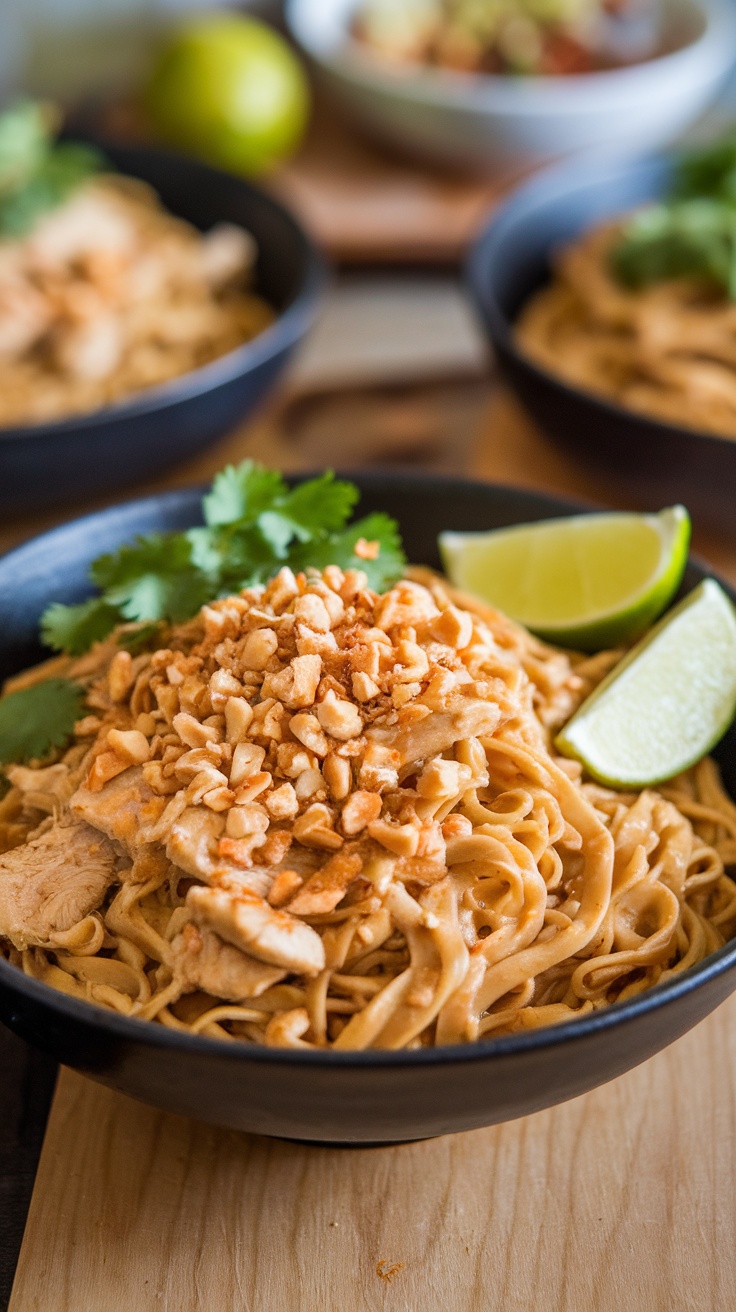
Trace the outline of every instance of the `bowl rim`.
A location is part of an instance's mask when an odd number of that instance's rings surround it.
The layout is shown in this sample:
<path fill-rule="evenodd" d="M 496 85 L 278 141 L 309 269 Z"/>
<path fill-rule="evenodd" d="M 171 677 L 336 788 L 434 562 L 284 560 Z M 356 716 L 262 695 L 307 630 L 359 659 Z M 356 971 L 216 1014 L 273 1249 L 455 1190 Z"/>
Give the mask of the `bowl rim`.
<path fill-rule="evenodd" d="M 694 70 L 702 66 L 699 79 L 709 83 L 721 77 L 734 62 L 734 39 L 736 35 L 736 11 L 729 0 L 666 0 L 672 8 L 678 3 L 703 24 L 700 32 L 683 46 L 632 65 L 569 76 L 557 75 L 517 78 L 502 74 L 477 74 L 419 66 L 408 75 L 348 38 L 346 20 L 357 0 L 348 5 L 338 21 L 344 44 L 334 46 L 315 40 L 312 20 L 313 0 L 286 0 L 285 15 L 288 29 L 303 51 L 315 62 L 341 78 L 420 105 L 429 104 L 476 113 L 507 112 L 523 118 L 551 112 L 579 112 L 582 101 L 595 112 L 621 108 L 621 95 L 629 93 L 629 105 L 652 100 L 653 82 L 678 81 L 692 64 Z M 596 97 L 593 107 L 590 103 L 591 92 Z"/>
<path fill-rule="evenodd" d="M 539 209 L 544 210 L 546 205 L 593 184 L 616 180 L 623 176 L 670 166 L 681 152 L 676 146 L 666 150 L 634 156 L 624 151 L 607 151 L 603 159 L 598 151 L 581 151 L 571 158 L 550 163 L 516 188 L 493 212 L 474 239 L 464 261 L 463 276 L 464 284 L 494 346 L 509 356 L 534 378 L 559 391 L 572 402 L 582 402 L 622 425 L 641 426 L 646 430 L 705 442 L 720 450 L 736 448 L 736 437 L 667 422 L 645 412 L 626 407 L 610 397 L 575 385 L 541 365 L 521 349 L 516 340 L 513 319 L 502 309 L 493 286 L 486 276 L 489 250 L 504 239 L 520 212 L 525 215 L 540 198 Z"/>
<path fill-rule="evenodd" d="M 75 141 L 90 141 L 111 155 L 118 151 L 146 156 L 150 159 L 191 167 L 205 184 L 208 176 L 226 180 L 231 186 L 264 205 L 286 223 L 304 259 L 304 275 L 292 300 L 273 322 L 251 339 L 206 363 L 175 377 L 142 389 L 109 404 L 56 420 L 0 426 L 0 444 L 66 436 L 104 424 L 121 423 L 163 410 L 205 394 L 252 371 L 298 341 L 314 319 L 319 299 L 328 281 L 329 265 L 323 253 L 290 209 L 275 196 L 248 180 L 170 148 L 97 136 L 80 131 L 72 134 Z M 136 173 L 125 170 L 123 176 L 136 177 Z"/>
<path fill-rule="evenodd" d="M 73 998 L 30 976 L 0 957 L 0 991 L 19 994 L 58 1016 L 84 1028 L 109 1033 L 112 1038 L 207 1057 L 219 1056 L 225 1061 L 304 1066 L 330 1069 L 412 1068 L 528 1056 L 546 1047 L 563 1048 L 585 1041 L 617 1025 L 626 1025 L 683 999 L 686 995 L 725 974 L 736 965 L 736 936 L 694 966 L 633 997 L 572 1020 L 513 1035 L 408 1051 L 371 1049 L 359 1051 L 281 1049 L 252 1044 L 226 1043 L 219 1039 L 173 1030 L 153 1021 L 120 1015 L 96 1004 Z M 601 508 L 573 498 L 477 479 L 422 472 L 348 469 L 337 474 L 358 481 L 366 491 L 378 492 L 389 483 L 396 491 L 441 490 L 451 485 L 455 492 L 473 494 L 483 487 L 496 496 L 520 494 L 539 507 L 542 517 L 554 511 L 594 513 Z M 0 566 L 4 571 L 22 551 L 53 543 L 55 536 L 87 525 L 102 524 L 108 516 L 160 508 L 181 511 L 197 507 L 205 487 L 198 486 L 132 499 L 76 519 L 34 537 L 0 557 Z M 720 583 L 736 604 L 736 591 L 703 561 L 691 554 L 687 561 Z M 310 470 L 289 475 L 299 480 L 310 475 Z"/>

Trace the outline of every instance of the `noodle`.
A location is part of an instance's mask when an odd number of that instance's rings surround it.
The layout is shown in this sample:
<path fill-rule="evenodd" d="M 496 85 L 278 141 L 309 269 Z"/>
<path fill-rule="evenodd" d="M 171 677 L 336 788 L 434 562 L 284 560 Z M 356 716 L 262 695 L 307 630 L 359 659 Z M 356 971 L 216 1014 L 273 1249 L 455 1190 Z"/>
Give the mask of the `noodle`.
<path fill-rule="evenodd" d="M 516 327 L 517 342 L 533 361 L 572 385 L 609 398 L 622 405 L 668 423 L 736 438 L 736 307 L 721 289 L 700 279 L 680 277 L 633 291 L 622 287 L 609 268 L 609 254 L 622 229 L 620 223 L 596 229 L 560 254 L 553 283 L 536 293 L 522 311 Z"/>
<path fill-rule="evenodd" d="M 736 931 L 736 812 L 710 759 L 656 790 L 621 793 L 584 780 L 579 765 L 555 756 L 551 736 L 611 666 L 616 652 L 585 659 L 548 647 L 497 612 L 455 591 L 429 571 L 417 569 L 383 597 L 369 591 L 361 572 L 329 569 L 303 577 L 284 569 L 270 584 L 205 606 L 196 620 L 168 631 L 165 649 L 132 657 L 111 639 L 61 669 L 85 683 L 90 714 L 78 725 L 75 743 L 51 765 L 7 767 L 11 788 L 0 804 L 0 939 L 5 957 L 31 976 L 78 998 L 184 1032 L 287 1048 L 397 1049 L 476 1040 L 559 1023 L 636 995 L 701 961 Z M 48 851 L 57 851 L 58 866 L 49 874 Z"/>

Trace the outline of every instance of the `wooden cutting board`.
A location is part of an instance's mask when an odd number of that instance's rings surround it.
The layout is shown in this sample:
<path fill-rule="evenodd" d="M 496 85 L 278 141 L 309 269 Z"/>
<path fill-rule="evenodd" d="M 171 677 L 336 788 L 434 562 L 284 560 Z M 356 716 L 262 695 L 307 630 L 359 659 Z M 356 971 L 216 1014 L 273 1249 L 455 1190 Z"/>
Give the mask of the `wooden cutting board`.
<path fill-rule="evenodd" d="M 221 1131 L 146 1108 L 67 1072 L 62 1073 L 45 1144 L 9 1312 L 356 1312 L 732 1312 L 736 1302 L 736 1150 L 736 999 L 687 1036 L 644 1066 L 597 1091 L 552 1110 L 499 1127 L 396 1148 L 355 1150 L 314 1148 Z"/>
<path fill-rule="evenodd" d="M 144 1107 L 65 1070 L 59 1079 L 9 1312 L 368 1312 L 733 1312 L 736 1300 L 736 997 L 680 1041 L 637 1070 L 571 1103 L 503 1126 L 409 1146 L 363 1150 L 313 1148 L 217 1130 Z M 613 503 L 620 496 L 550 446 L 502 392 L 491 401 L 466 468 L 480 475 Z M 736 582 L 736 544 L 701 536 L 699 546 Z M 227 453 L 237 459 L 244 436 Z"/>

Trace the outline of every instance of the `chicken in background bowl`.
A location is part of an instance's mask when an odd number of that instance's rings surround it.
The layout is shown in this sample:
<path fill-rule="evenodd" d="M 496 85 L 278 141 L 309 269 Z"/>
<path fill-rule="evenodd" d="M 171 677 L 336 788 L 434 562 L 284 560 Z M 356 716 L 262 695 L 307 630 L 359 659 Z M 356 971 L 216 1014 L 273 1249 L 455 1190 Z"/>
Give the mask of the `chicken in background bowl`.
<path fill-rule="evenodd" d="M 515 328 L 518 345 L 532 360 L 565 381 L 662 420 L 736 439 L 736 133 L 723 140 L 680 157 L 667 194 L 658 202 L 627 216 L 593 228 L 556 255 L 552 283 L 536 292 L 522 308 Z"/>
<path fill-rule="evenodd" d="M 164 210 L 152 189 L 141 181 L 108 172 L 104 157 L 88 146 L 53 142 L 53 115 L 46 107 L 28 102 L 7 111 L 0 124 L 0 426 L 40 423 L 93 411 L 199 367 L 252 339 L 275 319 L 274 312 L 262 298 L 249 290 L 256 254 L 255 241 L 242 227 L 220 223 L 205 234 Z"/>

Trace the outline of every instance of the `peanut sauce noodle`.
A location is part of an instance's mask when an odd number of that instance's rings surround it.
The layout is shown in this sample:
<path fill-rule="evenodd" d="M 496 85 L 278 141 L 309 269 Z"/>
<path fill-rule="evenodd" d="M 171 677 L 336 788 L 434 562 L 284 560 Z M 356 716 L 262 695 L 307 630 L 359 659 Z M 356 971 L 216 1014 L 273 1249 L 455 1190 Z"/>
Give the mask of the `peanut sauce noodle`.
<path fill-rule="evenodd" d="M 369 590 L 362 571 L 330 568 L 303 576 L 284 569 L 269 584 L 206 605 L 194 620 L 164 632 L 161 649 L 132 655 L 113 636 L 80 659 L 61 657 L 10 681 L 13 689 L 61 672 L 85 683 L 89 713 L 77 724 L 73 744 L 49 763 L 7 767 L 10 789 L 0 803 L 0 941 L 5 957 L 27 974 L 71 996 L 181 1031 L 293 1049 L 397 1049 L 466 1042 L 566 1021 L 640 993 L 692 966 L 725 942 L 736 930 L 736 811 L 710 758 L 660 788 L 621 793 L 585 781 L 578 764 L 555 755 L 550 738 L 621 654 L 582 657 L 548 647 L 501 614 L 456 591 L 428 570 L 416 569 L 383 596 Z"/>
<path fill-rule="evenodd" d="M 633 290 L 621 285 L 610 268 L 610 254 L 624 228 L 620 222 L 596 228 L 557 255 L 552 283 L 535 293 L 523 308 L 516 325 L 516 342 L 530 359 L 565 382 L 662 421 L 736 439 L 736 306 L 721 288 L 703 278 L 679 277 Z"/>

